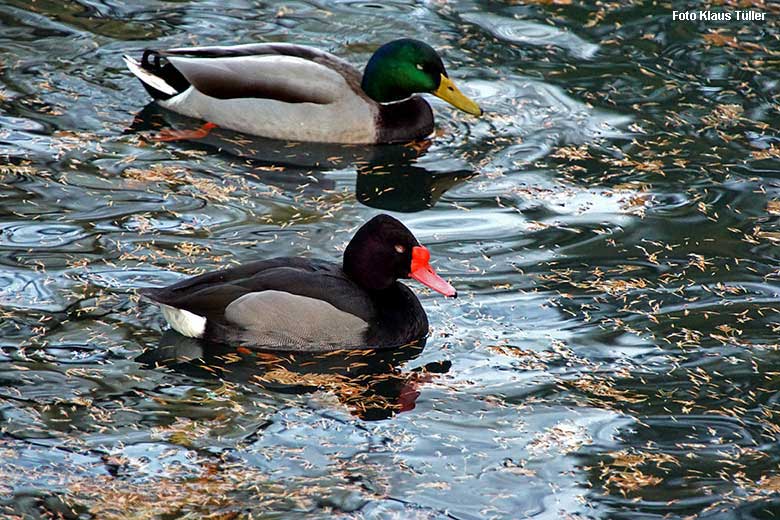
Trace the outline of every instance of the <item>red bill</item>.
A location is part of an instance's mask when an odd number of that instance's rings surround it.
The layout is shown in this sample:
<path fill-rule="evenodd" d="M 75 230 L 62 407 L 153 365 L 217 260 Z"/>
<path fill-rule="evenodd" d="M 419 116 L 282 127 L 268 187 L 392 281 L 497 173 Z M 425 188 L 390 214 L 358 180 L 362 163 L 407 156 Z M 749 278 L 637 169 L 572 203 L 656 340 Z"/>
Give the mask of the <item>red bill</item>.
<path fill-rule="evenodd" d="M 409 277 L 416 280 L 435 291 L 449 297 L 457 297 L 457 292 L 455 288 L 438 275 L 429 264 L 430 256 L 429 250 L 423 246 L 415 246 L 412 250 L 412 255 L 411 270 Z"/>

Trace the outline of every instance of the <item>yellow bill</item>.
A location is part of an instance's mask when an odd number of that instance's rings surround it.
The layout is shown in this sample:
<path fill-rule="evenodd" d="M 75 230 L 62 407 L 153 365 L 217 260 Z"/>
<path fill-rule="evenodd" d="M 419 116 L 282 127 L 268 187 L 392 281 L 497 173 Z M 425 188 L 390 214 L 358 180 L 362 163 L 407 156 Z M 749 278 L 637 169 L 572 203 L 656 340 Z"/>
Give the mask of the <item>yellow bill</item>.
<path fill-rule="evenodd" d="M 457 108 L 463 111 L 476 116 L 481 116 L 483 112 L 477 103 L 462 93 L 448 77 L 441 75 L 440 85 L 432 94 L 442 99 Z"/>

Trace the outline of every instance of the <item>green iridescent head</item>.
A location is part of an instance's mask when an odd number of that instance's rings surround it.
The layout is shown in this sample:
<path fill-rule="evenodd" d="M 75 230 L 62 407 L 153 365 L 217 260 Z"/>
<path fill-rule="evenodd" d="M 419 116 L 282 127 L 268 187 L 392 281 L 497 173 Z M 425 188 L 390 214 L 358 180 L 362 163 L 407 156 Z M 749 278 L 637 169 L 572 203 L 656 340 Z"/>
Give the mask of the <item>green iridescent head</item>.
<path fill-rule="evenodd" d="M 363 90 L 372 99 L 380 103 L 390 103 L 402 100 L 419 93 L 431 93 L 443 99 L 463 111 L 478 116 L 482 114 L 480 107 L 472 100 L 461 93 L 449 78 L 443 63 L 436 51 L 424 42 L 412 39 L 400 39 L 385 44 L 374 53 L 365 68 L 362 83 Z"/>

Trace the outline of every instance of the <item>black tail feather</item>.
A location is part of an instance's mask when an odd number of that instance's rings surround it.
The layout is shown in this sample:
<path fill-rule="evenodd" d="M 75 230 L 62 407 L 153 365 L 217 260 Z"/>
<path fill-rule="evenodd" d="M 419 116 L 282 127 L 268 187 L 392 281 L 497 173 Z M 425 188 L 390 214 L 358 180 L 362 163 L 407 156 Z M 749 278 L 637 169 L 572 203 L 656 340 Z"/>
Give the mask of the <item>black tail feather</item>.
<path fill-rule="evenodd" d="M 141 297 L 144 300 L 152 302 L 157 303 L 159 302 L 160 294 L 162 288 L 157 288 L 149 287 L 147 288 L 140 288 L 137 292 Z"/>
<path fill-rule="evenodd" d="M 171 64 L 166 59 L 164 62 L 159 52 L 151 49 L 146 49 L 143 53 L 140 64 L 143 69 L 162 79 L 179 93 L 183 92 L 189 88 L 190 84 L 182 74 Z M 143 86 L 153 98 L 165 100 L 174 96 L 161 91 L 142 81 Z"/>

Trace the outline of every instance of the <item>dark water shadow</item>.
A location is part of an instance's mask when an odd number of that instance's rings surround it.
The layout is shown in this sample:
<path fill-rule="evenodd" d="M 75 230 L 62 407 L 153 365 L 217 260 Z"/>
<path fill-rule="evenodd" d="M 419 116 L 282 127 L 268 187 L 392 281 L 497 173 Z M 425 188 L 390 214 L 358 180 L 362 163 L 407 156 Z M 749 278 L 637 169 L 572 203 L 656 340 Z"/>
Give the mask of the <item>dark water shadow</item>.
<path fill-rule="evenodd" d="M 288 192 L 299 190 L 302 180 L 315 178 L 317 189 L 332 189 L 335 184 L 327 175 L 328 171 L 352 167 L 356 168 L 355 192 L 357 200 L 367 206 L 377 209 L 400 212 L 416 212 L 432 208 L 445 192 L 475 176 L 476 172 L 465 165 L 459 168 L 443 171 L 434 171 L 417 162 L 426 153 L 432 142 L 421 141 L 404 145 L 349 145 L 282 141 L 243 134 L 217 127 L 204 138 L 169 142 L 171 146 L 222 154 L 243 159 L 250 170 L 254 170 L 258 179 Z M 200 127 L 204 123 L 166 110 L 151 102 L 138 113 L 126 133 L 149 132 L 153 134 L 163 129 L 190 130 Z"/>
<path fill-rule="evenodd" d="M 135 360 L 151 368 L 166 368 L 191 377 L 205 379 L 219 379 L 239 384 L 259 387 L 260 391 L 271 391 L 290 394 L 300 394 L 323 390 L 331 392 L 355 415 L 365 420 L 379 420 L 414 409 L 416 399 L 420 394 L 416 387 L 430 379 L 432 373 L 447 373 L 451 362 L 431 363 L 424 367 L 408 371 L 401 370 L 400 365 L 419 356 L 424 349 L 424 341 L 392 349 L 346 350 L 323 353 L 286 353 L 252 350 L 208 343 L 185 337 L 169 329 L 161 336 L 160 345 L 143 353 Z"/>

